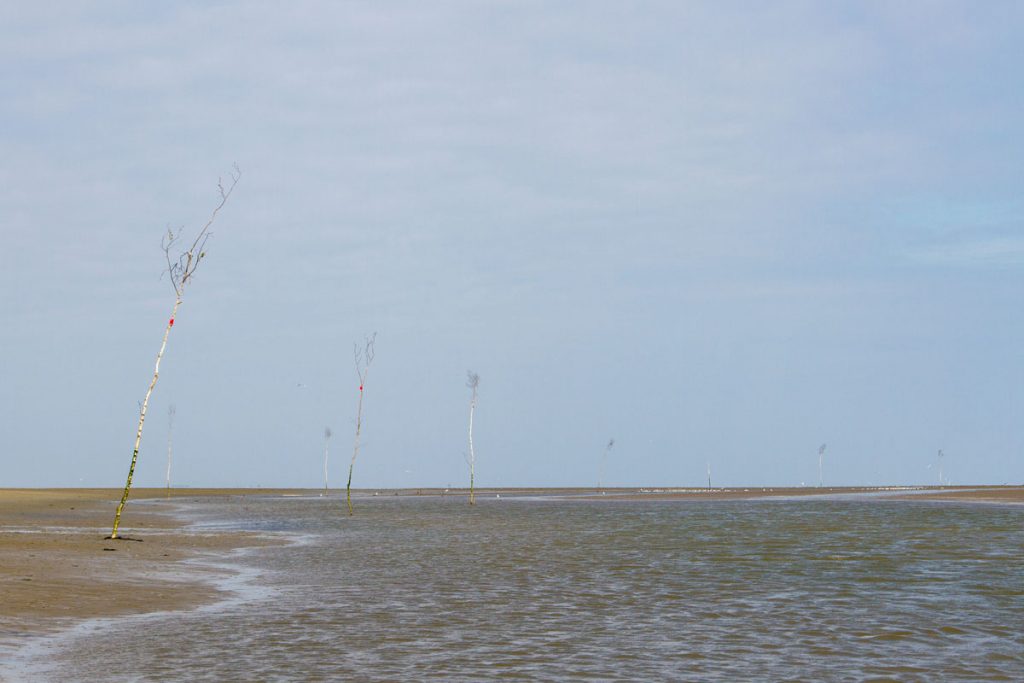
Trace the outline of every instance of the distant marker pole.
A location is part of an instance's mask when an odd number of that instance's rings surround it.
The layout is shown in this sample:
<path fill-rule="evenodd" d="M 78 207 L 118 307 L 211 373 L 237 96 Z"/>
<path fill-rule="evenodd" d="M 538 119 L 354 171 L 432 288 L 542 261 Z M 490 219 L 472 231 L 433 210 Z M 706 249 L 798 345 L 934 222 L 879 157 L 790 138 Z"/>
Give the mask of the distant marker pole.
<path fill-rule="evenodd" d="M 171 476 L 172 454 L 172 443 L 173 423 L 176 410 L 175 406 L 171 404 L 168 409 L 169 424 L 168 435 L 168 450 L 166 474 L 166 498 L 170 497 Z"/>
<path fill-rule="evenodd" d="M 332 435 L 332 431 L 329 427 L 325 427 L 324 434 L 325 439 L 324 460 L 323 468 L 324 474 L 324 494 L 325 498 L 328 494 L 328 457 L 329 441 Z"/>
<path fill-rule="evenodd" d="M 350 466 L 346 488 L 346 499 L 349 516 L 353 515 L 353 507 L 351 501 L 351 484 L 355 462 L 360 448 L 361 415 L 364 393 L 362 384 L 359 385 L 359 398 L 357 412 L 357 420 L 354 444 L 354 451 Z"/>
<path fill-rule="evenodd" d="M 615 443 L 615 438 L 610 438 L 603 452 L 600 465 L 598 481 L 598 492 L 603 493 L 603 483 L 607 458 Z"/>
<path fill-rule="evenodd" d="M 355 343 L 353 349 L 355 367 L 359 381 L 359 396 L 353 454 L 351 461 L 346 488 L 346 501 L 349 515 L 353 515 L 353 508 L 351 500 L 351 485 L 354 467 L 360 449 L 361 417 L 364 394 L 364 386 L 369 367 L 375 357 L 375 343 L 376 332 L 366 337 L 364 345 L 362 349 Z"/>
<path fill-rule="evenodd" d="M 470 481 L 469 494 L 469 505 L 475 505 L 475 454 L 473 440 L 473 425 L 475 409 L 477 403 L 479 380 L 479 375 L 472 371 L 467 371 L 467 379 L 466 386 L 471 389 L 471 399 L 469 409 L 468 440 L 468 446 L 469 452 L 467 456 L 467 462 L 469 466 Z"/>
<path fill-rule="evenodd" d="M 823 487 L 823 456 L 825 452 L 826 448 L 826 444 L 823 443 L 819 448 L 818 454 L 819 456 L 819 488 Z"/>

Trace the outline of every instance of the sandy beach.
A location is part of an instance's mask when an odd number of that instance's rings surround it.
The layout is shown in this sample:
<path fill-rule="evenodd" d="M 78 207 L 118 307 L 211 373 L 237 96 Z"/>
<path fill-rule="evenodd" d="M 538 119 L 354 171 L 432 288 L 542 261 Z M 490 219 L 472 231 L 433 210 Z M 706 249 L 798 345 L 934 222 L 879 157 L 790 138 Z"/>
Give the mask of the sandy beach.
<path fill-rule="evenodd" d="M 207 533 L 188 529 L 164 507 L 137 503 L 146 499 L 164 499 L 163 489 L 139 489 L 126 509 L 121 533 L 133 540 L 106 540 L 120 491 L 112 489 L 0 489 L 0 605 L 0 641 L 10 645 L 24 637 L 61 628 L 76 620 L 157 611 L 187 609 L 216 599 L 217 594 L 201 565 L 183 565 L 180 561 L 203 553 L 220 554 L 235 548 L 270 543 L 266 537 L 243 533 Z M 680 489 L 667 488 L 605 489 L 602 493 L 592 488 L 534 489 L 479 489 L 480 499 L 523 496 L 579 497 L 588 500 L 660 500 L 683 499 L 718 500 L 889 492 L 883 499 L 1003 503 L 1024 503 L 1024 487 L 990 486 L 931 489 L 829 488 L 790 488 Z M 311 491 L 189 489 L 176 491 L 170 501 L 183 504 L 205 496 L 316 495 Z M 464 495 L 465 490 L 419 489 L 360 491 L 359 495 L 405 496 Z"/>

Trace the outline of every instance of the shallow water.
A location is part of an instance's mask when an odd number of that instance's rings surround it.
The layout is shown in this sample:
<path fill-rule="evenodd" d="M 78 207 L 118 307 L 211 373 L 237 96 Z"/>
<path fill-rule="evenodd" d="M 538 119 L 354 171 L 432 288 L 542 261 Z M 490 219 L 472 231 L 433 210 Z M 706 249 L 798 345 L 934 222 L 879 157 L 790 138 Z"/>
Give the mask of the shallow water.
<path fill-rule="evenodd" d="M 32 680 L 478 680 L 485 679 L 688 680 L 701 681 L 1024 680 L 1024 507 L 871 500 L 728 501 L 615 501 L 486 499 L 471 510 L 462 498 L 377 498 L 356 500 L 356 516 L 349 518 L 338 498 L 267 498 L 195 503 L 190 509 L 205 528 L 242 528 L 286 533 L 305 542 L 244 553 L 232 561 L 258 574 L 234 601 L 200 612 L 88 624 L 22 662 Z"/>

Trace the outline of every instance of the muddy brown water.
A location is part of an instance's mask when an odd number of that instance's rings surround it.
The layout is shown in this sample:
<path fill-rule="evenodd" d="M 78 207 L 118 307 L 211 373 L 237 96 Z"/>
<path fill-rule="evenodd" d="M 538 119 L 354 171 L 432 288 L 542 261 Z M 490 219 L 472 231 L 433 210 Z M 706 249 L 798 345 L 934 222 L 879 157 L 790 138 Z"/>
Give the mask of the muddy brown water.
<path fill-rule="evenodd" d="M 339 498 L 266 497 L 261 499 L 179 502 L 201 530 L 244 529 L 291 537 L 297 543 L 205 559 L 233 572 L 224 582 L 232 597 L 199 611 L 86 623 L 25 650 L 11 670 L 27 680 L 527 680 L 848 681 L 1024 680 L 1024 507 L 868 499 L 676 501 L 607 501 L 525 498 L 484 499 L 472 509 L 460 498 L 359 498 L 352 518 Z"/>

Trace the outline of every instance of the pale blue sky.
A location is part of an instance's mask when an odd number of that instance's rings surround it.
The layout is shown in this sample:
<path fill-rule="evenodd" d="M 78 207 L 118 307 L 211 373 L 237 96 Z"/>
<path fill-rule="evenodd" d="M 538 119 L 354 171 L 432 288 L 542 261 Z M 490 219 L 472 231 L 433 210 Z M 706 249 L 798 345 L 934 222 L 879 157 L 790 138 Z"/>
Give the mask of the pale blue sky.
<path fill-rule="evenodd" d="M 1019 311 L 1024 290 L 1024 8 L 1018 3 L 683 3 L 677 2 L 127 3 L 9 3 L 0 9 L 0 216 L 5 258 L 0 283 L 1 486 L 123 484 L 138 412 L 173 297 L 161 270 L 160 235 L 167 225 L 196 229 L 215 202 L 215 180 L 237 161 L 245 175 L 208 244 L 208 256 L 178 315 L 147 421 L 137 484 L 163 484 L 169 403 L 176 404 L 174 481 L 194 485 L 320 486 L 323 427 L 332 426 L 332 485 L 343 485 L 357 396 L 351 344 L 376 329 L 379 352 L 367 382 L 365 440 L 353 483 L 368 486 L 463 485 L 468 368 L 481 374 L 475 441 L 481 485 L 593 485 L 607 438 L 616 437 L 605 480 L 622 485 L 701 485 L 710 460 L 716 484 L 816 484 L 818 446 L 826 441 L 825 482 L 854 485 L 934 482 L 938 448 L 954 483 L 1024 482 L 1024 329 Z"/>

